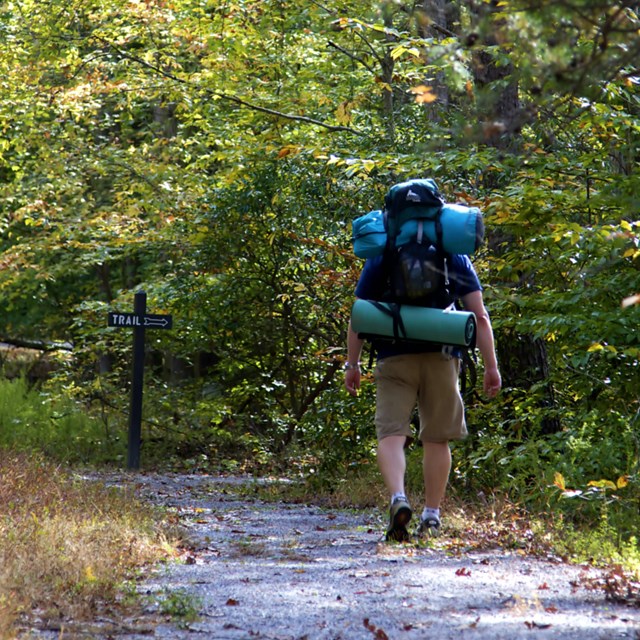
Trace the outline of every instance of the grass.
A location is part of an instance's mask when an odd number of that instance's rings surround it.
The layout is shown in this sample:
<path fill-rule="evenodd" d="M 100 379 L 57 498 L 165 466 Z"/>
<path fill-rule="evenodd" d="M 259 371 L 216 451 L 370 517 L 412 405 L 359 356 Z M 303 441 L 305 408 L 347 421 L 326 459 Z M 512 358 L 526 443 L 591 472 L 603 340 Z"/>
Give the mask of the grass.
<path fill-rule="evenodd" d="M 199 613 L 202 607 L 202 599 L 195 596 L 185 590 L 180 589 L 176 590 L 165 590 L 161 592 L 157 598 L 160 610 L 162 614 L 171 618 L 178 627 L 183 628 L 188 628 L 189 623 L 199 620 Z"/>
<path fill-rule="evenodd" d="M 162 532 L 152 511 L 121 491 L 80 480 L 39 456 L 0 449 L 0 640 L 14 638 L 19 627 L 28 626 L 36 619 L 45 627 L 52 621 L 90 619 L 100 612 L 104 603 L 126 605 L 127 581 L 134 578 L 141 567 L 168 557 L 173 551 Z"/>
<path fill-rule="evenodd" d="M 126 444 L 118 432 L 109 430 L 104 423 L 90 415 L 70 399 L 59 395 L 53 396 L 30 385 L 24 378 L 0 379 L 0 447 L 26 451 L 37 450 L 56 460 L 71 464 L 97 464 L 112 463 L 124 460 Z"/>

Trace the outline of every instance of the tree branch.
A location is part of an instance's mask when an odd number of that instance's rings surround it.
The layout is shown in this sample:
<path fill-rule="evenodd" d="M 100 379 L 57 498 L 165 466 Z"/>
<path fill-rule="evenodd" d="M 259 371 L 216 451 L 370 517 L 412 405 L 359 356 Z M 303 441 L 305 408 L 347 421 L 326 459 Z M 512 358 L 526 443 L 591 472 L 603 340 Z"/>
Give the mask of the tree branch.
<path fill-rule="evenodd" d="M 333 41 L 329 40 L 328 43 L 329 46 L 333 47 L 348 57 L 364 66 L 366 69 L 372 73 L 375 73 L 374 69 L 369 65 L 363 59 L 348 51 Z"/>
<path fill-rule="evenodd" d="M 36 350 L 46 352 L 57 351 L 61 350 L 68 351 L 73 351 L 73 345 L 68 342 L 55 342 L 43 340 L 23 339 L 24 338 L 14 337 L 0 336 L 0 347 L 9 348 L 23 348 Z"/>
<path fill-rule="evenodd" d="M 239 97 L 216 91 L 206 88 L 200 87 L 161 68 L 123 50 L 107 40 L 99 36 L 93 36 L 100 42 L 114 51 L 120 56 L 144 67 L 175 82 L 189 86 L 193 86 L 209 95 L 238 104 L 247 108 L 283 119 L 302 122 L 322 127 L 330 131 L 342 131 L 362 136 L 366 135 L 365 133 L 349 127 L 330 125 L 321 121 L 305 116 L 281 112 L 276 110 L 251 103 Z"/>

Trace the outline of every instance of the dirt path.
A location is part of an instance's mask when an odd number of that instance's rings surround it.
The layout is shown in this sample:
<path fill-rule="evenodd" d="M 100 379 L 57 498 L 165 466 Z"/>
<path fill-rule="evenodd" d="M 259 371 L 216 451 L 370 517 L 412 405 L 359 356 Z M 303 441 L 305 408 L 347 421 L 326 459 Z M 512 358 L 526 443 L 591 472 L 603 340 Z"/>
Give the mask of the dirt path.
<path fill-rule="evenodd" d="M 504 550 L 450 554 L 444 545 L 429 548 L 381 543 L 381 518 L 378 512 L 327 510 L 312 506 L 267 503 L 237 496 L 234 479 L 184 475 L 180 476 L 128 476 L 142 497 L 171 507 L 189 533 L 193 544 L 180 563 L 172 564 L 140 584 L 140 591 L 149 595 L 148 620 L 134 621 L 109 634 L 103 632 L 89 637 L 117 637 L 135 640 L 152 637 L 171 639 L 185 638 L 306 640 L 463 639 L 597 639 L 640 638 L 640 609 L 608 602 L 601 590 L 586 589 L 586 584 L 600 575 L 596 570 L 528 557 Z M 171 607 L 196 607 L 200 619 L 181 625 L 159 613 Z"/>

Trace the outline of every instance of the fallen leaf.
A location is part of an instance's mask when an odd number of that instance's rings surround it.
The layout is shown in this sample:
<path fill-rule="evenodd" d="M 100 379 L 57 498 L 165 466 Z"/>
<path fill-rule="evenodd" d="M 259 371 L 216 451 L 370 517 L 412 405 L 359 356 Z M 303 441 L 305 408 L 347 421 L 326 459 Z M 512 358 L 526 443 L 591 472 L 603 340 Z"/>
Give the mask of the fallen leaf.
<path fill-rule="evenodd" d="M 371 623 L 367 617 L 363 621 L 365 628 L 369 631 L 374 634 L 374 637 L 378 640 L 389 640 L 389 637 L 383 629 L 377 627 Z"/>
<path fill-rule="evenodd" d="M 549 589 L 549 587 L 547 583 L 545 582 L 541 584 L 538 587 L 539 590 L 545 590 Z"/>
<path fill-rule="evenodd" d="M 466 577 L 471 576 L 471 571 L 463 567 L 457 570 L 456 570 L 455 574 L 458 576 L 462 576 Z"/>
<path fill-rule="evenodd" d="M 239 605 L 239 601 L 235 599 L 231 598 L 229 598 L 226 603 L 227 606 L 237 606 Z"/>
<path fill-rule="evenodd" d="M 534 621 L 525 621 L 525 625 L 530 629 L 535 629 L 533 628 L 542 629 L 546 629 L 552 627 L 552 625 L 547 623 L 541 624 Z"/>

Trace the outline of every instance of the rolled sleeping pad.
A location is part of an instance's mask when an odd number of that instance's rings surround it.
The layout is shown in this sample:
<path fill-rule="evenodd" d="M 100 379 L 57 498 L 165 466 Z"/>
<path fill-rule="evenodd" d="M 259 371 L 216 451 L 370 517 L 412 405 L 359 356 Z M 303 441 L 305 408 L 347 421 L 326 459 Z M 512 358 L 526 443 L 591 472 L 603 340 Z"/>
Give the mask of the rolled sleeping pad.
<path fill-rule="evenodd" d="M 468 347 L 475 345 L 476 327 L 476 319 L 474 313 L 450 309 L 446 310 L 397 304 L 385 302 L 381 303 L 357 298 L 352 307 L 351 324 L 352 328 L 360 337 L 367 338 L 376 337 Z M 398 325 L 393 316 L 394 310 L 398 310 L 406 334 L 397 335 Z"/>
<path fill-rule="evenodd" d="M 442 240 L 443 250 L 452 254 L 472 255 L 484 241 L 484 224 L 481 212 L 478 208 L 454 204 L 444 204 L 440 218 L 443 235 Z M 382 254 L 387 242 L 383 211 L 375 210 L 354 220 L 352 225 L 354 252 L 360 258 L 371 258 Z M 417 237 L 418 218 L 410 218 L 401 225 L 396 241 L 397 246 L 403 245 Z M 432 243 L 437 243 L 436 225 L 427 209 L 422 209 L 428 217 L 420 217 L 420 207 L 416 207 L 415 215 L 419 216 L 423 224 L 423 232 Z M 411 209 L 403 211 L 403 216 L 409 216 Z"/>

